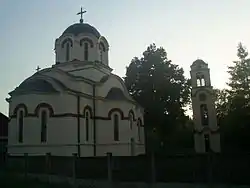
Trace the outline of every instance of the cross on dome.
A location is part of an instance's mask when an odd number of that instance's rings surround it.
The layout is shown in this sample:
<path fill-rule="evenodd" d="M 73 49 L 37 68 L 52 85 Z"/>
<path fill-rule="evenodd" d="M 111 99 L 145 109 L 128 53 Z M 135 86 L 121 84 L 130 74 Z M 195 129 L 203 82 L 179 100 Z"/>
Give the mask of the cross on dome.
<path fill-rule="evenodd" d="M 77 15 L 81 15 L 80 23 L 83 23 L 83 14 L 87 12 L 88 11 L 83 11 L 82 7 L 81 6 L 81 11 L 77 13 Z"/>
<path fill-rule="evenodd" d="M 39 72 L 41 68 L 38 66 L 37 65 L 36 71 Z"/>

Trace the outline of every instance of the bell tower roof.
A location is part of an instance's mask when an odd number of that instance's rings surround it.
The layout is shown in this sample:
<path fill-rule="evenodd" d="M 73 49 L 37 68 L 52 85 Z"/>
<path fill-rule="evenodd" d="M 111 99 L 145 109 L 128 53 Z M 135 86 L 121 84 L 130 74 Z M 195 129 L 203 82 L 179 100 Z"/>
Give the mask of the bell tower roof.
<path fill-rule="evenodd" d="M 206 62 L 201 59 L 198 59 L 194 61 L 190 67 L 192 68 L 190 69 L 195 69 L 208 68 L 208 64 L 206 63 L 204 63 Z"/>

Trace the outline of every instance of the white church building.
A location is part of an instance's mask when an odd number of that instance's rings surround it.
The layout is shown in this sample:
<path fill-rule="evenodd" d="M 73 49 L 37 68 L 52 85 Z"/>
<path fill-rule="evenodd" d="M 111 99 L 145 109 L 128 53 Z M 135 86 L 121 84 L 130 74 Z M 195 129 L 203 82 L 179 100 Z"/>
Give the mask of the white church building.
<path fill-rule="evenodd" d="M 133 156 L 145 153 L 143 118 L 143 108 L 138 105 L 132 98 L 127 90 L 123 80 L 118 76 L 112 73 L 112 68 L 109 67 L 109 44 L 105 37 L 101 35 L 97 29 L 90 25 L 83 22 L 82 15 L 84 13 L 81 9 L 81 18 L 80 23 L 76 23 L 70 26 L 64 31 L 60 37 L 55 40 L 55 64 L 48 68 L 40 70 L 22 82 L 19 86 L 9 93 L 10 97 L 7 100 L 9 104 L 9 118 L 8 153 L 11 155 L 22 155 L 26 153 L 29 155 L 42 155 L 48 153 L 58 156 L 72 156 L 75 152 L 79 157 L 104 156 L 110 152 L 115 156 Z"/>

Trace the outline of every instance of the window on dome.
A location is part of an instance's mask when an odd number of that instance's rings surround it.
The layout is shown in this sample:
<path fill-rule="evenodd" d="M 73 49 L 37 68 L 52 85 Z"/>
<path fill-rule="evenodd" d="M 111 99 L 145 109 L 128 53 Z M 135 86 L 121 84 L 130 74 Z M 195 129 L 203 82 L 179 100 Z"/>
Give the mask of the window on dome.
<path fill-rule="evenodd" d="M 89 51 L 89 47 L 88 43 L 84 43 L 84 60 L 87 61 L 88 61 L 88 56 L 89 54 L 88 49 Z"/>

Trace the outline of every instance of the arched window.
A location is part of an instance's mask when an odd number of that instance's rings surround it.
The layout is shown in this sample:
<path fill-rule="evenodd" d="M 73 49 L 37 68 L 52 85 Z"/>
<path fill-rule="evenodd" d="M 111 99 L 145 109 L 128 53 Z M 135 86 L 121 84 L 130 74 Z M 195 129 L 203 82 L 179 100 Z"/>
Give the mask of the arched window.
<path fill-rule="evenodd" d="M 129 122 L 130 128 L 132 131 L 133 127 L 133 116 L 130 112 L 129 117 Z"/>
<path fill-rule="evenodd" d="M 19 128 L 18 133 L 18 139 L 19 143 L 22 143 L 23 141 L 23 129 L 24 117 L 24 113 L 22 110 L 19 112 L 18 121 L 18 130 Z"/>
<path fill-rule="evenodd" d="M 89 50 L 88 52 L 89 48 L 89 44 L 87 43 L 88 42 L 84 43 L 84 60 L 87 61 L 88 61 Z"/>
<path fill-rule="evenodd" d="M 41 113 L 41 141 L 42 143 L 47 141 L 47 122 L 48 124 L 47 111 L 45 110 L 44 109 Z"/>
<path fill-rule="evenodd" d="M 197 87 L 207 86 L 206 85 L 204 74 L 203 76 L 201 73 L 197 73 L 196 78 L 197 83 Z"/>
<path fill-rule="evenodd" d="M 141 129 L 141 122 L 139 118 L 137 122 L 137 126 L 138 132 L 137 130 L 138 136 L 138 141 L 142 140 L 141 139 L 141 131 L 140 133 Z"/>
<path fill-rule="evenodd" d="M 89 139 L 89 113 L 87 110 L 85 113 L 85 125 L 86 131 L 85 129 L 86 135 L 86 141 L 90 140 Z"/>
<path fill-rule="evenodd" d="M 103 54 L 105 51 L 105 47 L 103 43 L 101 43 L 99 44 L 100 56 L 100 61 L 103 62 Z"/>
<path fill-rule="evenodd" d="M 200 106 L 201 120 L 202 125 L 205 126 L 209 125 L 209 124 L 208 109 L 206 104 L 201 104 Z"/>
<path fill-rule="evenodd" d="M 100 48 L 100 61 L 103 62 L 103 52 Z"/>
<path fill-rule="evenodd" d="M 69 41 L 66 45 L 66 61 L 69 61 L 70 50 L 70 46 Z"/>
<path fill-rule="evenodd" d="M 119 141 L 119 117 L 116 113 L 114 116 L 113 122 L 114 128 L 114 139 L 115 141 Z"/>

